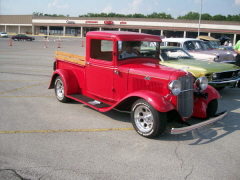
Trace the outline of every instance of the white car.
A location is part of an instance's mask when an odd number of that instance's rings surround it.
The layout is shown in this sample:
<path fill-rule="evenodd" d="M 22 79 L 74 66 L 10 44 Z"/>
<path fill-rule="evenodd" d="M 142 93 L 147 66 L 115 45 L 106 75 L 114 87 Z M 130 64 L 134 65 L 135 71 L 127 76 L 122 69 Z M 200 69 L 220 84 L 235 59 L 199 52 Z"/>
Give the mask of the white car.
<path fill-rule="evenodd" d="M 6 32 L 0 32 L 0 36 L 3 38 L 6 37 L 7 39 L 8 35 Z"/>
<path fill-rule="evenodd" d="M 213 61 L 223 63 L 231 63 L 231 64 L 235 63 L 235 58 L 232 53 L 228 52 L 230 51 L 214 50 L 208 50 L 202 40 L 200 40 L 192 38 L 164 38 L 166 39 L 162 39 L 162 41 L 164 44 L 164 46 L 174 46 L 183 48 L 185 50 L 192 56 L 196 59 L 201 60 Z"/>

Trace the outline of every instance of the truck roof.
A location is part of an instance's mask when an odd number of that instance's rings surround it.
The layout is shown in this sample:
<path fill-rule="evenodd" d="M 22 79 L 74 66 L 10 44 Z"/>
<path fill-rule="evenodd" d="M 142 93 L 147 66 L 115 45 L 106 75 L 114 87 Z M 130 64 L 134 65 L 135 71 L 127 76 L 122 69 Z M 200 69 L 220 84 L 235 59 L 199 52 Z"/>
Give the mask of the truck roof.
<path fill-rule="evenodd" d="M 95 37 L 110 38 L 114 38 L 118 41 L 149 41 L 162 42 L 160 36 L 147 34 L 143 33 L 132 32 L 124 31 L 91 31 L 87 33 L 87 37 Z"/>

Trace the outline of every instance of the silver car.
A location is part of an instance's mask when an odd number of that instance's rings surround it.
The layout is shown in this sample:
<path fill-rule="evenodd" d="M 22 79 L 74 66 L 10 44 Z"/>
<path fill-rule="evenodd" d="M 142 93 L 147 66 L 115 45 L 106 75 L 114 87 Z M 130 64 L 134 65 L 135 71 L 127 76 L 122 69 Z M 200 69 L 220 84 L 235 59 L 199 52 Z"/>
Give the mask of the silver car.
<path fill-rule="evenodd" d="M 5 32 L 0 32 L 0 37 L 3 38 L 7 38 L 8 36 L 9 35 Z"/>
<path fill-rule="evenodd" d="M 166 39 L 162 39 L 164 46 L 174 46 L 183 48 L 185 50 L 192 56 L 196 59 L 201 60 L 213 61 L 223 63 L 231 63 L 231 64 L 235 63 L 235 58 L 233 54 L 228 51 L 216 50 L 218 49 L 212 50 L 208 50 L 202 40 L 195 39 L 191 38 L 164 38 Z"/>

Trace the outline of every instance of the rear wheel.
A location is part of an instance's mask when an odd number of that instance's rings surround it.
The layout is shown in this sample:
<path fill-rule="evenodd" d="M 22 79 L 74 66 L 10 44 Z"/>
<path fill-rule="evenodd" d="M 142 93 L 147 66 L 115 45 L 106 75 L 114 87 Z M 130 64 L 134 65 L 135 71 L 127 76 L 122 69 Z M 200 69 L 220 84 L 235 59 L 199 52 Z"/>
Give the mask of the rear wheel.
<path fill-rule="evenodd" d="M 139 99 L 133 104 L 131 112 L 131 117 L 132 123 L 134 127 L 138 134 L 140 134 L 140 135 L 148 138 L 152 138 L 156 137 L 164 132 L 166 128 L 167 122 L 167 118 L 166 113 L 162 113 L 157 111 L 154 107 L 145 100 L 143 99 Z"/>
<path fill-rule="evenodd" d="M 54 87 L 55 91 L 55 93 L 56 97 L 59 101 L 64 103 L 69 101 L 70 100 L 69 98 L 65 96 L 64 85 L 64 84 L 60 76 L 58 76 L 55 81 Z"/>

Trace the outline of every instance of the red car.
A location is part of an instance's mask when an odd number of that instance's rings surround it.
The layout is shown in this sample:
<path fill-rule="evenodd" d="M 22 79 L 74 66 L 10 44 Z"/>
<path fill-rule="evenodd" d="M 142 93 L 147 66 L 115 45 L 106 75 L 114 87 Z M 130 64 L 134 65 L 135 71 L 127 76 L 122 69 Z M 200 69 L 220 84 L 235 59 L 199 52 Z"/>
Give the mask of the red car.
<path fill-rule="evenodd" d="M 11 37 L 11 39 L 15 40 L 16 41 L 24 40 L 31 41 L 35 40 L 35 38 L 33 37 L 28 36 L 24 34 L 18 34 L 16 35 Z"/>

